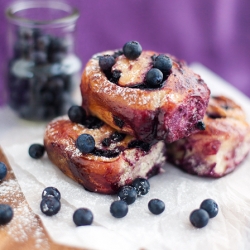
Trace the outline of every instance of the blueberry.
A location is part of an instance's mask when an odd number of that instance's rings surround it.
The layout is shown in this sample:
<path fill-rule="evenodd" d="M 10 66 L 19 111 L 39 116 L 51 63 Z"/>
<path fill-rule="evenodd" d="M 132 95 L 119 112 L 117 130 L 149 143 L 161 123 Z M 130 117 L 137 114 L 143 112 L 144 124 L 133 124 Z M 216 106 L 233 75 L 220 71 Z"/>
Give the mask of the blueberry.
<path fill-rule="evenodd" d="M 36 51 L 32 53 L 32 59 L 35 63 L 37 65 L 41 65 L 46 64 L 47 60 L 47 54 L 45 52 L 41 51 Z"/>
<path fill-rule="evenodd" d="M 48 196 L 43 198 L 40 204 L 40 208 L 43 213 L 48 216 L 52 216 L 58 213 L 61 207 L 61 205 L 60 201 L 56 198 L 51 196 Z"/>
<path fill-rule="evenodd" d="M 170 59 L 167 55 L 161 54 L 159 55 L 154 59 L 154 64 L 153 62 L 154 68 L 155 68 L 159 69 L 163 74 L 169 74 L 171 70 L 172 66 L 172 62 L 171 57 Z"/>
<path fill-rule="evenodd" d="M 115 71 L 112 71 L 112 73 L 109 79 L 110 82 L 117 84 L 119 80 L 121 75 L 121 71 L 117 70 L 113 70 Z"/>
<path fill-rule="evenodd" d="M 76 226 L 80 226 L 91 225 L 93 221 L 93 214 L 89 209 L 85 208 L 80 208 L 76 210 L 73 215 L 73 220 L 76 225 Z"/>
<path fill-rule="evenodd" d="M 84 121 L 86 117 L 86 113 L 84 109 L 80 106 L 75 105 L 71 107 L 68 111 L 68 115 L 70 120 L 75 123 L 80 123 L 81 125 Z"/>
<path fill-rule="evenodd" d="M 8 223 L 12 220 L 13 216 L 13 212 L 12 207 L 6 204 L 0 204 L 0 225 L 4 225 Z"/>
<path fill-rule="evenodd" d="M 205 130 L 206 127 L 204 122 L 200 120 L 201 121 L 198 121 L 196 125 L 199 130 Z"/>
<path fill-rule="evenodd" d="M 113 56 L 109 55 L 103 55 L 105 56 L 100 56 L 99 61 L 99 65 L 101 69 L 102 70 L 104 71 L 111 70 L 112 66 L 115 64 L 115 60 Z"/>
<path fill-rule="evenodd" d="M 209 215 L 205 210 L 201 209 L 197 209 L 195 210 L 191 213 L 189 218 L 191 223 L 194 227 L 200 228 L 205 227 L 208 223 L 209 219 Z"/>
<path fill-rule="evenodd" d="M 29 148 L 29 154 L 32 158 L 37 159 L 41 158 L 44 154 L 45 151 L 45 147 L 43 145 L 39 144 L 32 144 Z"/>
<path fill-rule="evenodd" d="M 66 57 L 66 53 L 64 52 L 54 52 L 56 53 L 51 53 L 50 58 L 50 62 L 53 63 L 59 63 Z"/>
<path fill-rule="evenodd" d="M 104 122 L 98 118 L 94 116 L 91 116 L 87 117 L 87 118 L 84 123 L 85 126 L 90 129 L 98 129 L 105 124 L 104 123 Z"/>
<path fill-rule="evenodd" d="M 113 133 L 110 137 L 113 142 L 119 142 L 123 140 L 126 136 L 126 134 L 120 133 L 116 131 L 116 132 Z"/>
<path fill-rule="evenodd" d="M 76 147 L 83 153 L 89 153 L 94 150 L 95 146 L 95 141 L 93 137 L 89 134 L 82 134 L 77 138 L 76 143 Z"/>
<path fill-rule="evenodd" d="M 0 182 L 2 180 L 6 177 L 7 173 L 7 169 L 6 165 L 2 162 L 0 162 Z"/>
<path fill-rule="evenodd" d="M 103 146 L 106 147 L 110 146 L 111 142 L 111 139 L 109 138 L 104 138 L 101 143 L 102 143 Z"/>
<path fill-rule="evenodd" d="M 142 52 L 142 48 L 140 44 L 138 43 L 140 42 L 134 41 L 129 41 L 131 42 L 127 42 L 123 47 L 123 50 L 124 56 L 130 60 L 134 60 L 140 56 Z"/>
<path fill-rule="evenodd" d="M 118 200 L 120 201 L 115 201 L 111 204 L 110 209 L 110 213 L 111 213 L 113 217 L 117 218 L 121 218 L 127 215 L 128 211 L 128 206 L 126 202 L 122 200 Z"/>
<path fill-rule="evenodd" d="M 59 200 L 60 200 L 61 196 L 60 192 L 54 187 L 47 187 L 43 190 L 42 195 L 42 199 L 46 197 L 53 197 Z"/>
<path fill-rule="evenodd" d="M 153 68 L 149 70 L 146 75 L 146 82 L 149 87 L 155 88 L 160 87 L 161 84 L 163 80 L 163 74 L 159 69 Z"/>
<path fill-rule="evenodd" d="M 113 158 L 118 156 L 119 155 L 121 151 L 120 152 L 119 148 L 115 148 L 114 150 L 107 150 L 99 149 L 95 148 L 91 153 L 97 156 L 101 156 L 109 158 Z"/>
<path fill-rule="evenodd" d="M 119 190 L 118 195 L 119 199 L 124 201 L 129 205 L 135 202 L 135 201 L 137 197 L 137 193 L 135 189 L 131 186 L 124 186 Z"/>
<path fill-rule="evenodd" d="M 39 50 L 47 50 L 45 49 L 49 46 L 50 40 L 50 36 L 48 35 L 43 35 L 39 37 L 38 37 L 36 41 L 36 48 Z"/>
<path fill-rule="evenodd" d="M 165 203 L 162 201 L 158 199 L 153 199 L 151 200 L 150 200 L 148 204 L 148 209 L 149 207 L 150 212 L 156 215 L 158 215 L 162 213 L 165 209 Z"/>
<path fill-rule="evenodd" d="M 137 193 L 138 196 L 145 195 L 147 194 L 150 188 L 150 185 L 147 179 L 141 178 L 136 178 L 132 183 L 132 185 L 135 189 Z"/>
<path fill-rule="evenodd" d="M 214 200 L 210 199 L 207 199 L 205 200 L 201 203 L 200 208 L 205 210 L 209 215 L 210 219 L 211 218 L 215 217 L 218 213 L 218 209 L 219 209 L 217 204 Z"/>

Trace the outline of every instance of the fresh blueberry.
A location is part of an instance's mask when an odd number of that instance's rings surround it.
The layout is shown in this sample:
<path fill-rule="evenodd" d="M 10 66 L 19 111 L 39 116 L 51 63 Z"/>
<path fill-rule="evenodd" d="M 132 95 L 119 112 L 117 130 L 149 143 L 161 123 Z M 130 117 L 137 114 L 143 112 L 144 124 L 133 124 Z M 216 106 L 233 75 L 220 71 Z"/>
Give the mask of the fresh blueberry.
<path fill-rule="evenodd" d="M 115 64 L 115 60 L 113 56 L 109 55 L 103 55 L 105 56 L 100 56 L 99 61 L 99 65 L 101 69 L 102 70 L 104 71 L 111 70 L 112 66 Z"/>
<path fill-rule="evenodd" d="M 149 207 L 150 212 L 156 215 L 158 215 L 162 213 L 165 209 L 165 203 L 162 201 L 158 199 L 153 199 L 151 200 L 150 200 L 148 204 L 148 209 Z"/>
<path fill-rule="evenodd" d="M 4 225 L 8 223 L 12 220 L 13 216 L 13 211 L 12 207 L 6 204 L 0 204 L 0 225 Z"/>
<path fill-rule="evenodd" d="M 116 218 L 121 218 L 127 215 L 128 211 L 128 206 L 126 202 L 122 200 L 118 200 L 120 201 L 115 201 L 111 204 L 110 209 L 110 213 Z"/>
<path fill-rule="evenodd" d="M 191 213 L 189 218 L 191 223 L 194 227 L 200 228 L 204 227 L 208 224 L 209 218 L 209 214 L 203 209 L 197 209 L 195 210 Z"/>
<path fill-rule="evenodd" d="M 149 70 L 146 75 L 146 82 L 149 87 L 155 88 L 160 87 L 161 84 L 163 80 L 163 74 L 159 69 L 153 68 Z"/>
<path fill-rule="evenodd" d="M 76 210 L 73 215 L 73 220 L 76 225 L 76 226 L 80 226 L 91 225 L 93 221 L 93 214 L 89 209 L 85 208 L 80 208 Z"/>
<path fill-rule="evenodd" d="M 135 201 L 137 197 L 137 193 L 135 189 L 131 186 L 124 186 L 119 190 L 118 195 L 119 199 L 124 201 L 129 205 L 135 202 Z"/>
<path fill-rule="evenodd" d="M 33 52 L 31 56 L 32 56 L 32 60 L 34 61 L 36 65 L 41 65 L 46 64 L 47 60 L 47 54 L 45 52 L 41 51 L 36 51 L 34 52 Z"/>
<path fill-rule="evenodd" d="M 48 216 L 52 216 L 58 213 L 61 207 L 61 205 L 60 201 L 56 198 L 52 196 L 48 196 L 43 198 L 40 204 L 40 208 L 43 213 Z"/>
<path fill-rule="evenodd" d="M 137 193 L 138 196 L 146 195 L 149 191 L 150 187 L 150 185 L 147 179 L 141 178 L 136 178 L 132 183 L 132 185 L 135 189 Z"/>
<path fill-rule="evenodd" d="M 68 115 L 70 120 L 75 123 L 80 123 L 81 125 L 84 121 L 86 117 L 86 113 L 84 109 L 80 106 L 75 105 L 71 107 L 68 111 Z"/>
<path fill-rule="evenodd" d="M 0 162 L 0 182 L 2 180 L 6 177 L 7 173 L 7 169 L 6 165 L 2 162 Z"/>
<path fill-rule="evenodd" d="M 127 42 L 123 47 L 123 50 L 124 56 L 130 60 L 134 60 L 140 56 L 142 52 L 142 48 L 140 44 L 138 43 L 140 42 L 134 41 L 129 41 L 131 42 Z"/>
<path fill-rule="evenodd" d="M 160 70 L 163 74 L 169 74 L 171 70 L 173 62 L 172 64 L 172 62 L 171 57 L 170 59 L 167 55 L 161 54 L 157 56 L 154 61 L 154 68 L 156 68 Z"/>
<path fill-rule="evenodd" d="M 42 195 L 42 199 L 46 197 L 54 197 L 59 200 L 60 200 L 61 196 L 60 192 L 59 191 L 59 190 L 54 187 L 47 187 L 43 190 Z"/>
<path fill-rule="evenodd" d="M 50 36 L 48 35 L 43 35 L 39 37 L 38 37 L 36 41 L 36 48 L 39 50 L 46 50 L 49 45 L 50 41 Z"/>
<path fill-rule="evenodd" d="M 198 121 L 196 125 L 199 130 L 205 130 L 206 127 L 204 122 L 200 120 L 201 121 Z"/>
<path fill-rule="evenodd" d="M 32 158 L 37 159 L 41 158 L 44 154 L 45 151 L 45 147 L 43 145 L 39 144 L 32 144 L 29 148 L 29 154 Z"/>
<path fill-rule="evenodd" d="M 217 203 L 213 200 L 211 199 L 207 199 L 205 200 L 201 203 L 200 208 L 205 210 L 209 215 L 210 219 L 211 218 L 215 217 L 218 213 L 219 208 L 218 207 Z"/>
<path fill-rule="evenodd" d="M 93 137 L 89 134 L 82 134 L 77 138 L 76 143 L 76 147 L 83 153 L 89 153 L 94 150 L 95 146 L 95 141 Z"/>

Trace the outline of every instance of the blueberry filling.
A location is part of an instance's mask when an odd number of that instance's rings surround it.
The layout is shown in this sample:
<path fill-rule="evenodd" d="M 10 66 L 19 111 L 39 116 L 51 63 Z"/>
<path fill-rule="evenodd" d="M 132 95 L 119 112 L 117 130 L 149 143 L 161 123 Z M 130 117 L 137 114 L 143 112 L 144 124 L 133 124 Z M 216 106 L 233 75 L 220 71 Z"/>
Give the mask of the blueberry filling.
<path fill-rule="evenodd" d="M 121 150 L 118 146 L 117 148 L 116 148 L 113 150 L 106 150 L 95 148 L 91 153 L 97 156 L 107 157 L 108 158 L 112 158 L 116 157 L 120 154 Z"/>
<path fill-rule="evenodd" d="M 109 78 L 108 76 L 109 81 L 113 83 L 117 84 L 121 75 L 121 71 L 117 70 L 115 70 L 110 73 L 111 74 Z"/>
<path fill-rule="evenodd" d="M 126 136 L 126 134 L 120 133 L 116 131 L 116 132 L 111 135 L 110 137 L 113 142 L 119 142 L 123 140 Z"/>
<path fill-rule="evenodd" d="M 127 42 L 123 47 L 123 50 L 124 56 L 130 60 L 134 60 L 140 56 L 142 52 L 142 48 L 140 44 L 138 43 L 140 42 L 134 41 L 129 41 L 131 42 Z"/>
<path fill-rule="evenodd" d="M 112 55 L 115 59 L 124 53 L 123 52 L 122 50 L 117 50 L 119 51 L 114 52 L 114 54 Z"/>
<path fill-rule="evenodd" d="M 78 226 L 82 226 L 91 225 L 93 221 L 93 214 L 89 209 L 85 208 L 80 208 L 76 210 L 73 215 L 73 220 L 77 227 Z"/>
<path fill-rule="evenodd" d="M 130 142 L 129 141 L 128 148 L 139 148 L 147 152 L 148 151 L 149 151 L 151 146 L 150 145 L 150 144 L 139 140 L 135 140 Z"/>
<path fill-rule="evenodd" d="M 106 147 L 110 146 L 111 142 L 111 139 L 109 138 L 104 138 L 101 143 L 102 143 L 103 146 Z"/>
<path fill-rule="evenodd" d="M 89 129 L 98 129 L 104 125 L 104 122 L 98 118 L 94 116 L 88 116 L 83 124 L 84 125 Z"/>
<path fill-rule="evenodd" d="M 124 121 L 118 117 L 114 116 L 113 117 L 115 125 L 119 127 L 120 128 L 122 128 L 124 125 Z"/>
<path fill-rule="evenodd" d="M 214 119 L 219 119 L 224 117 L 217 113 L 209 113 L 207 112 L 206 114 L 209 118 Z"/>
<path fill-rule="evenodd" d="M 7 173 L 7 169 L 6 165 L 2 162 L 0 162 L 0 182 L 2 180 L 6 177 Z"/>
<path fill-rule="evenodd" d="M 205 130 L 206 127 L 204 122 L 202 121 L 198 121 L 196 125 L 199 130 Z"/>

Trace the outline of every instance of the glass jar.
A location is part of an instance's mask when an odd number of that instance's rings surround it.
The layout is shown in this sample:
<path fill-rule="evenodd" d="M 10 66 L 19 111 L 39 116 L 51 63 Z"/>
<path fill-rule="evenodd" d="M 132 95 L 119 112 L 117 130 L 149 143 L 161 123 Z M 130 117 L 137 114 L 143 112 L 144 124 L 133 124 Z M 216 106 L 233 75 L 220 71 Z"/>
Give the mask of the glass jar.
<path fill-rule="evenodd" d="M 77 20 L 79 16 L 78 10 L 63 2 L 50 0 L 36 1 L 20 1 L 13 4 L 6 10 L 6 15 L 9 21 L 8 34 L 8 75 L 7 80 L 8 102 L 11 107 L 23 118 L 31 120 L 49 120 L 55 117 L 66 113 L 68 109 L 73 103 L 72 94 L 76 85 L 79 86 L 80 80 L 81 61 L 74 53 L 74 33 Z"/>

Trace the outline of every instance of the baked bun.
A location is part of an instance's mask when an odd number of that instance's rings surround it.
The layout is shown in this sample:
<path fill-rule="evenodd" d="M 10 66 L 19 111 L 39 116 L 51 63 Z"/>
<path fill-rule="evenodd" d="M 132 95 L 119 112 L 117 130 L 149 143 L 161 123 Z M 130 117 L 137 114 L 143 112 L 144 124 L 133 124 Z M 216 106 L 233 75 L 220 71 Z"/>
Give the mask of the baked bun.
<path fill-rule="evenodd" d="M 130 184 L 135 178 L 139 177 L 148 178 L 158 173 L 165 162 L 165 146 L 163 142 L 159 142 L 153 145 L 139 141 L 128 135 L 119 133 L 104 123 L 99 123 L 99 126 L 87 126 L 72 122 L 65 116 L 54 120 L 48 124 L 45 134 L 44 143 L 49 159 L 65 174 L 72 179 L 84 186 L 87 190 L 100 193 L 109 194 L 116 193 L 120 186 Z M 95 143 L 95 148 L 89 153 L 82 153 L 76 146 L 76 140 L 82 134 L 87 134 L 93 136 Z"/>
<path fill-rule="evenodd" d="M 167 73 L 163 71 L 163 81 L 157 86 L 150 84 L 146 74 L 155 66 L 155 61 L 159 54 L 152 51 L 142 51 L 141 55 L 135 60 L 128 60 L 121 51 L 107 51 L 102 53 L 94 55 L 89 61 L 86 66 L 83 73 L 81 82 L 82 106 L 88 113 L 96 116 L 118 131 L 131 135 L 142 141 L 149 142 L 156 140 L 164 140 L 167 142 L 171 142 L 187 136 L 199 130 L 197 126 L 198 121 L 202 120 L 209 100 L 210 92 L 207 86 L 200 77 L 187 67 L 185 63 L 170 55 L 164 54 L 172 63 L 172 69 Z M 115 59 L 114 64 L 110 70 L 102 70 L 99 61 L 105 55 L 112 55 Z"/>
<path fill-rule="evenodd" d="M 168 160 L 189 173 L 201 176 L 215 177 L 221 177 L 231 172 L 240 164 L 250 151 L 250 126 L 246 121 L 244 113 L 239 105 L 228 98 L 223 96 L 211 97 L 204 120 L 204 122 L 206 127 L 204 131 L 201 131 L 186 138 L 172 143 L 167 146 Z"/>

